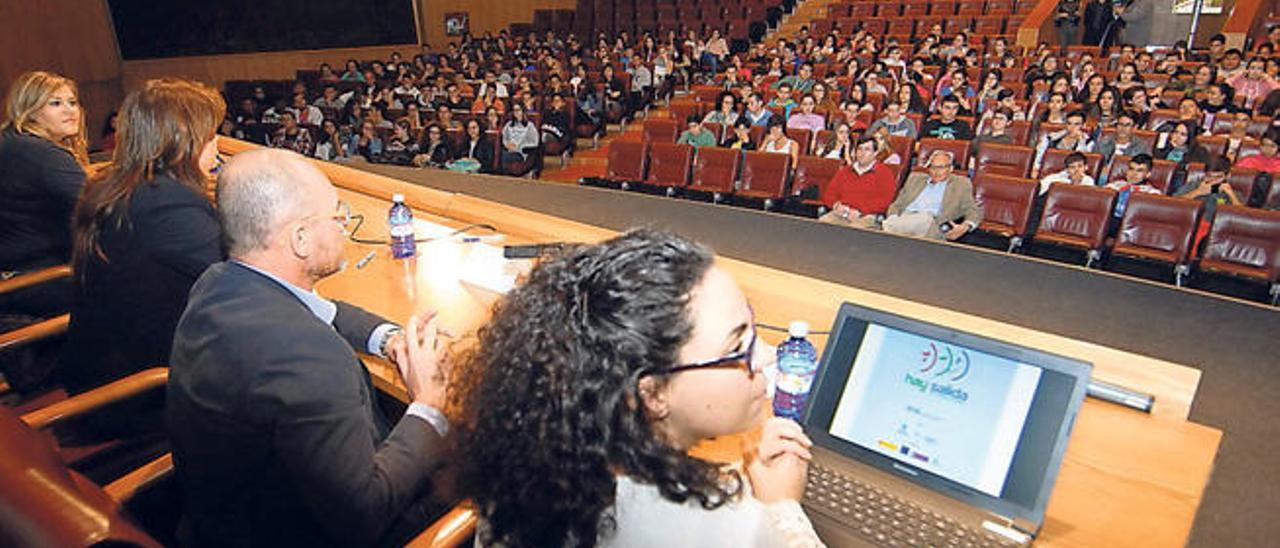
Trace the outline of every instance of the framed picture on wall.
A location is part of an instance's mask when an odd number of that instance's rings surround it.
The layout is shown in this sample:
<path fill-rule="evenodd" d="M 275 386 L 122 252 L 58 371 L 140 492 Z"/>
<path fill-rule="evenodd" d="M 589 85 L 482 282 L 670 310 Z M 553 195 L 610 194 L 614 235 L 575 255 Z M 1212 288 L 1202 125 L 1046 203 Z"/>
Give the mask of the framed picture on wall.
<path fill-rule="evenodd" d="M 1196 0 L 1174 0 L 1172 12 L 1175 14 L 1193 14 L 1195 9 Z M 1223 0 L 1203 0 L 1202 14 L 1219 14 L 1223 13 Z"/>
<path fill-rule="evenodd" d="M 446 34 L 451 36 L 464 35 L 469 33 L 469 12 L 452 12 L 444 14 L 444 23 Z"/>

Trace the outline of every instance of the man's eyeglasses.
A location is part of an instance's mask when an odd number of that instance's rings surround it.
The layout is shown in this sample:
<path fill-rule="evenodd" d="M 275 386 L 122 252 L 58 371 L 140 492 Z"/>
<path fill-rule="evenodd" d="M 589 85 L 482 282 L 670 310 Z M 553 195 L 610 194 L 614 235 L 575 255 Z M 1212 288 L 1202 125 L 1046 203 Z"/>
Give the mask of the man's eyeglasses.
<path fill-rule="evenodd" d="M 323 218 L 327 217 L 336 222 L 345 230 L 352 224 L 353 217 L 350 204 L 344 201 L 339 201 L 336 212 L 331 215 L 316 215 L 305 217 L 302 221 L 308 221 L 317 218 Z"/>
<path fill-rule="evenodd" d="M 752 328 L 751 337 L 747 347 L 743 350 L 717 358 L 692 363 L 675 365 L 664 371 L 645 371 L 642 376 L 657 374 L 668 375 L 688 370 L 721 367 L 733 367 L 742 369 L 753 375 L 759 372 L 754 362 L 754 351 L 757 341 L 757 332 Z"/>

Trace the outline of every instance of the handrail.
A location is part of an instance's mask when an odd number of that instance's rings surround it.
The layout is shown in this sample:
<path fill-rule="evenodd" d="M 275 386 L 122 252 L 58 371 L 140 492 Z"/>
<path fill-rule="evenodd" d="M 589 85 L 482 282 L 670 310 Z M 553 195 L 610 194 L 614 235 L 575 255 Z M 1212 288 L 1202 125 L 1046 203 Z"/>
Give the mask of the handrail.
<path fill-rule="evenodd" d="M 147 463 L 104 486 L 103 490 L 117 503 L 123 503 L 129 501 L 141 490 L 154 483 L 171 475 L 174 468 L 172 453 L 165 454 Z"/>
<path fill-rule="evenodd" d="M 455 548 L 469 541 L 475 533 L 477 522 L 477 515 L 471 501 L 463 501 L 454 507 L 406 545 L 407 548 Z"/>
<path fill-rule="evenodd" d="M 1266 14 L 1265 9 L 1270 6 L 1271 2 L 1237 0 L 1222 27 L 1221 32 L 1226 39 L 1225 44 L 1227 48 L 1244 48 L 1248 37 L 1260 25 Z"/>
<path fill-rule="evenodd" d="M 147 369 L 110 383 L 26 414 L 21 419 L 34 429 L 43 429 L 59 421 L 77 416 L 154 388 L 164 386 L 167 382 L 169 370 L 163 366 Z"/>
<path fill-rule="evenodd" d="M 59 265 L 35 271 L 22 274 L 9 279 L 0 281 L 0 294 L 8 293 L 61 278 L 68 277 L 72 274 L 72 269 L 67 265 Z"/>
<path fill-rule="evenodd" d="M 1025 51 L 1034 51 L 1040 42 L 1046 41 L 1041 37 L 1052 35 L 1053 21 L 1053 15 L 1058 4 L 1058 0 L 1040 0 L 1034 9 L 1028 14 L 1017 31 L 1016 45 L 1023 47 Z"/>

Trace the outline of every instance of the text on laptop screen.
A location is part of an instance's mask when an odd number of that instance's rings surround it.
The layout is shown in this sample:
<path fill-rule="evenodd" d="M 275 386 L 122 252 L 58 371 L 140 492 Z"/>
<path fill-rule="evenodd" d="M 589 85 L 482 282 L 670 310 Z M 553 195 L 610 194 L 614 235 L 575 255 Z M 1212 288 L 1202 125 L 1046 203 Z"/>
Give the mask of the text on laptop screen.
<path fill-rule="evenodd" d="M 871 323 L 867 328 L 847 382 L 830 423 L 829 434 L 995 497 L 1000 497 L 1041 378 L 1042 369 L 1000 357 Z"/>

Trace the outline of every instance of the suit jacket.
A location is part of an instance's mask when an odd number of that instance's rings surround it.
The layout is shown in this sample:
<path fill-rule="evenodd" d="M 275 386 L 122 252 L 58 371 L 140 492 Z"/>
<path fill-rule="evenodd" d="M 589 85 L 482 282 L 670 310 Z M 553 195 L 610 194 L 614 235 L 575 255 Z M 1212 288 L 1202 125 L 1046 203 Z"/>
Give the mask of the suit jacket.
<path fill-rule="evenodd" d="M 20 133 L 11 127 L 0 132 L 0 271 L 15 270 L 32 270 L 67 262 L 70 256 L 71 245 L 70 226 L 71 214 L 85 180 L 85 173 L 72 154 L 43 138 Z"/>
<path fill-rule="evenodd" d="M 983 210 L 975 201 L 972 184 L 968 177 L 952 174 L 943 195 L 942 206 L 936 218 L 940 221 L 953 221 L 961 219 L 975 226 L 981 222 L 983 217 Z M 887 215 L 899 215 L 919 196 L 929 179 L 928 173 L 913 173 L 908 177 L 896 198 L 888 207 Z"/>
<path fill-rule="evenodd" d="M 99 242 L 108 260 L 92 255 L 78 274 L 70 324 L 59 371 L 60 382 L 73 394 L 83 392 L 149 367 L 168 364 L 174 331 L 186 304 L 191 287 L 208 266 L 224 258 L 220 227 L 213 207 L 207 198 L 172 178 L 163 175 L 137 186 L 127 205 L 102 225 Z M 97 422 L 97 429 L 112 436 L 125 435 L 134 429 L 159 430 L 163 398 L 158 396 L 152 405 L 127 406 Z"/>
<path fill-rule="evenodd" d="M 442 443 L 434 429 L 423 419 L 405 415 L 391 428 L 375 403 L 372 383 L 352 348 L 364 348 L 368 337 L 383 320 L 354 306 L 339 302 L 333 326 L 325 324 L 283 285 L 240 264 L 225 262 L 211 265 L 193 287 L 174 339 L 166 411 L 177 475 L 184 492 L 184 514 L 180 534 L 185 544 L 199 546 L 365 546 L 384 541 L 389 529 L 402 515 L 415 510 L 417 500 L 428 488 L 428 477 L 441 461 Z"/>

